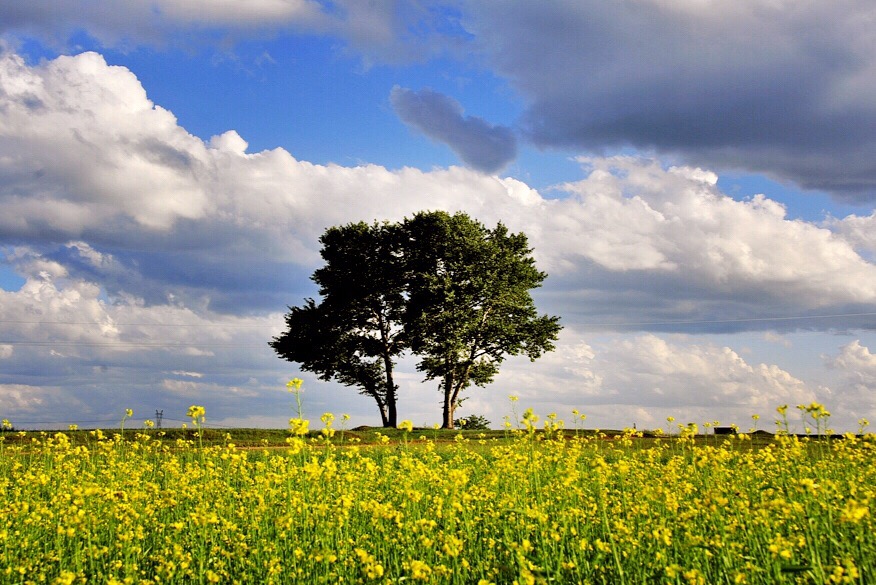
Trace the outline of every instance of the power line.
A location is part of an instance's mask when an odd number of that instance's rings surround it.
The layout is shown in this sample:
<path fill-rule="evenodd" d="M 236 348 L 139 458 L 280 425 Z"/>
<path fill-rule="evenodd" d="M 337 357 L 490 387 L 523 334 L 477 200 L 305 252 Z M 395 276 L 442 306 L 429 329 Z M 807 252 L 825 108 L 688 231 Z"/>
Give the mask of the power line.
<path fill-rule="evenodd" d="M 87 420 L 77 419 L 73 421 L 67 420 L 14 420 L 10 421 L 16 426 L 23 425 L 53 425 L 68 426 L 72 424 L 80 425 L 84 424 L 95 425 L 109 425 L 101 428 L 108 429 L 120 425 L 121 418 L 114 418 L 112 419 L 105 419 Z M 233 426 L 207 422 L 200 424 L 205 428 L 237 428 Z M 161 420 L 174 422 L 192 424 L 191 419 L 176 419 L 163 416 Z M 132 418 L 126 420 L 126 423 L 139 423 L 142 425 L 147 419 L 140 419 Z M 136 430 L 140 427 L 132 426 L 127 426 L 125 430 Z"/>
<path fill-rule="evenodd" d="M 261 348 L 267 344 L 217 343 L 189 342 L 172 343 L 156 342 L 130 342 L 126 341 L 108 342 L 96 342 L 65 340 L 63 341 L 41 341 L 19 340 L 0 340 L 0 345 L 10 345 L 44 347 L 66 346 L 83 347 L 137 347 L 170 348 L 204 347 L 209 348 Z"/>
<path fill-rule="evenodd" d="M 790 321 L 856 317 L 871 316 L 876 316 L 876 312 L 864 312 L 860 313 L 853 313 L 818 315 L 773 317 L 762 317 L 705 320 L 680 320 L 645 322 L 619 322 L 587 323 L 575 324 L 579 327 L 616 327 L 639 326 L 659 326 L 697 324 L 720 324 L 754 322 Z"/>
<path fill-rule="evenodd" d="M 160 323 L 139 323 L 133 322 L 127 323 L 84 321 L 62 321 L 40 320 L 4 320 L 0 319 L 0 324 L 25 324 L 48 325 L 86 325 L 105 326 L 109 325 L 119 327 L 164 327 L 187 328 L 217 328 L 221 327 L 236 328 L 262 328 L 277 327 L 277 324 L 232 324 L 216 323 L 194 324 Z"/>

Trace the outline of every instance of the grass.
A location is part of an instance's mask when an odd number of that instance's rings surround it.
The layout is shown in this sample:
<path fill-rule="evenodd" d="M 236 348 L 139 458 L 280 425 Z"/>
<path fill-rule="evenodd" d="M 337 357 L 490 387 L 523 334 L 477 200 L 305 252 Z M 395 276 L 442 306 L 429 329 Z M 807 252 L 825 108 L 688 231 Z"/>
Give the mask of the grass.
<path fill-rule="evenodd" d="M 531 413 L 518 429 L 493 432 L 367 429 L 300 433 L 242 429 L 227 433 L 205 428 L 117 432 L 3 433 L 0 449 L 0 583 L 403 583 L 407 582 L 475 584 L 622 583 L 710 584 L 715 583 L 872 583 L 876 572 L 876 532 L 873 520 L 876 436 L 864 435 L 835 440 L 807 437 L 695 436 L 691 431 L 671 438 L 640 438 L 630 431 L 605 438 L 589 432 L 562 430 L 555 420 L 538 429 Z"/>

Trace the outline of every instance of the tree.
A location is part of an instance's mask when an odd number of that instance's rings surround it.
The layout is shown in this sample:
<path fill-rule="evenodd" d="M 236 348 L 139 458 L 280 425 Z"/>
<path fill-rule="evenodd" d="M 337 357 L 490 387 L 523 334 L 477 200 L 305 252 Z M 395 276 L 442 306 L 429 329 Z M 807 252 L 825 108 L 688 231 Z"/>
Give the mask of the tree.
<path fill-rule="evenodd" d="M 538 314 L 529 290 L 539 287 L 547 275 L 537 270 L 525 234 L 511 234 L 501 222 L 492 231 L 463 213 L 424 212 L 404 221 L 407 287 L 409 296 L 404 317 L 404 328 L 407 340 L 413 353 L 421 357 L 417 367 L 426 374 L 426 380 L 438 379 L 443 397 L 443 428 L 453 429 L 454 412 L 461 400 L 461 393 L 472 384 L 482 387 L 493 380 L 506 356 L 523 354 L 534 360 L 544 352 L 552 350 L 561 327 L 558 317 Z"/>
<path fill-rule="evenodd" d="M 462 213 L 423 212 L 398 224 L 368 224 L 361 222 L 328 229 L 320 239 L 325 265 L 314 272 L 312 279 L 319 285 L 320 303 L 308 298 L 302 307 L 291 307 L 286 317 L 287 331 L 269 343 L 281 357 L 300 364 L 303 370 L 314 372 L 323 380 L 335 379 L 375 399 L 384 426 L 397 426 L 397 387 L 392 376 L 396 358 L 408 349 L 421 358 L 416 367 L 430 380 L 439 379 L 443 398 L 443 428 L 453 428 L 454 412 L 462 400 L 462 392 L 471 385 L 483 386 L 492 381 L 506 356 L 524 354 L 533 360 L 552 348 L 561 328 L 558 317 L 539 316 L 529 291 L 541 285 L 547 274 L 536 270 L 525 234 L 511 234 L 501 223 L 491 230 Z"/>
<path fill-rule="evenodd" d="M 335 379 L 348 386 L 358 387 L 361 394 L 371 396 L 377 403 L 384 426 L 393 427 L 397 425 L 397 387 L 393 378 L 394 359 L 406 349 L 402 320 L 406 308 L 403 240 L 400 226 L 386 223 L 370 225 L 361 222 L 328 229 L 320 239 L 325 265 L 314 272 L 312 279 L 318 286 L 322 301 L 318 304 L 312 299 L 306 299 L 303 307 L 291 307 L 286 317 L 287 331 L 269 343 L 280 356 L 290 361 L 299 363 L 303 370 L 315 373 L 323 380 Z"/>

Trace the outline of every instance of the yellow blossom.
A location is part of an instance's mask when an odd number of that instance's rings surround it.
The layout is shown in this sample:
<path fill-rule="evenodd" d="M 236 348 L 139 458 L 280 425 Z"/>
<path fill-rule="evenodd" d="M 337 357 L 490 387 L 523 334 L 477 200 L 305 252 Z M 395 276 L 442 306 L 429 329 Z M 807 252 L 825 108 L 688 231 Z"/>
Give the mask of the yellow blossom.
<path fill-rule="evenodd" d="M 187 416 L 197 423 L 199 419 L 202 423 L 205 418 L 205 407 L 197 405 L 193 405 L 189 407 L 187 412 Z"/>
<path fill-rule="evenodd" d="M 297 418 L 290 418 L 289 423 L 290 429 L 293 434 L 297 436 L 302 436 L 307 434 L 309 430 L 309 420 L 305 419 Z"/>

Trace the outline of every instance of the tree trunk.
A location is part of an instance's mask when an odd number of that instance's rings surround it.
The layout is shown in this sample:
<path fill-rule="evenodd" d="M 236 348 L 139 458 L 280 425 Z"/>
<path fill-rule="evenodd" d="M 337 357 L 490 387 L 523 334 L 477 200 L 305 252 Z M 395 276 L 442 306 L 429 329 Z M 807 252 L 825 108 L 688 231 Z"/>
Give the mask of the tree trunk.
<path fill-rule="evenodd" d="M 391 391 L 387 390 L 391 393 L 387 398 L 387 411 L 388 409 L 387 417 L 384 423 L 384 427 L 393 428 L 398 427 L 397 414 L 397 403 L 394 389 Z"/>
<path fill-rule="evenodd" d="M 397 393 L 393 378 L 393 365 L 391 357 L 385 352 L 383 357 L 384 363 L 386 380 L 385 393 L 385 400 L 387 408 L 387 417 L 384 418 L 384 427 L 396 428 L 398 424 L 397 417 Z"/>
<path fill-rule="evenodd" d="M 381 416 L 382 426 L 385 427 L 389 426 L 388 423 L 388 419 L 386 402 L 382 399 L 379 393 L 379 389 L 370 394 L 375 400 L 378 406 Z"/>
<path fill-rule="evenodd" d="M 444 385 L 444 422 L 442 428 L 451 429 L 455 428 L 454 419 L 455 410 L 459 403 L 459 395 L 463 387 L 467 385 L 467 381 L 470 369 L 470 366 L 466 366 L 461 377 L 458 378 L 452 374 L 445 376 Z"/>
<path fill-rule="evenodd" d="M 443 418 L 442 429 L 454 429 L 454 413 L 456 406 L 453 399 L 453 378 L 452 374 L 448 374 L 442 383 L 444 396 L 443 403 Z"/>
<path fill-rule="evenodd" d="M 391 352 L 392 345 L 389 328 L 383 312 L 377 311 L 379 325 L 382 342 L 382 357 L 384 365 L 386 386 L 385 384 L 385 400 L 387 407 L 387 417 L 384 418 L 384 427 L 394 428 L 398 426 L 397 415 L 397 389 L 393 377 L 393 371 L 394 365 Z"/>

